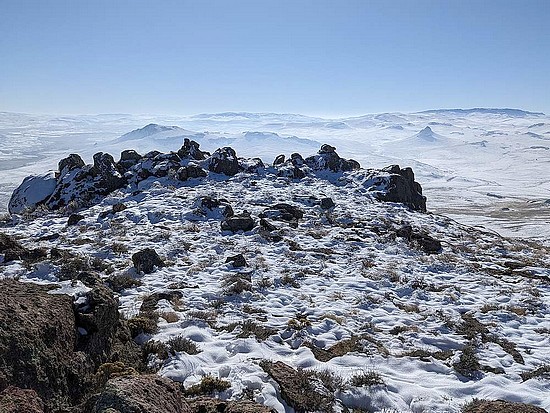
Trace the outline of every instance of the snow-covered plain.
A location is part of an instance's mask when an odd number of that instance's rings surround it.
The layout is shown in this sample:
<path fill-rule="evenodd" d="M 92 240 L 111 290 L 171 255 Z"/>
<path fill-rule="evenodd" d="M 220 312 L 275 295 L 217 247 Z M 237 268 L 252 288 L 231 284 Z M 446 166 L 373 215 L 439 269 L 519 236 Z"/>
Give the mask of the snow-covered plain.
<path fill-rule="evenodd" d="M 151 150 L 178 150 L 185 136 L 200 142 L 202 148 L 212 151 L 219 147 L 230 145 L 242 156 L 259 156 L 270 163 L 279 153 L 299 152 L 303 155 L 313 154 L 322 142 L 336 146 L 341 156 L 358 160 L 365 167 L 381 167 L 394 163 L 413 168 L 427 198 L 429 211 L 444 214 L 465 223 L 484 226 L 505 235 L 547 240 L 550 232 L 550 179 L 546 172 L 550 157 L 550 116 L 513 110 L 493 110 L 481 109 L 468 111 L 431 111 L 411 114 L 387 113 L 340 119 L 326 119 L 287 114 L 224 113 L 189 116 L 138 116 L 121 114 L 77 116 L 53 116 L 0 113 L 0 209 L 5 211 L 11 191 L 29 174 L 55 169 L 59 159 L 72 152 L 80 153 L 88 163 L 94 152 L 103 151 L 112 153 L 116 159 L 122 149 L 134 149 L 141 153 Z"/>
<path fill-rule="evenodd" d="M 520 375 L 550 364 L 550 287 L 550 256 L 548 246 L 532 241 L 548 239 L 549 183 L 546 170 L 550 141 L 550 119 L 543 115 L 512 112 L 475 111 L 471 113 L 445 111 L 413 114 L 385 114 L 335 120 L 326 120 L 293 115 L 218 114 L 180 118 L 115 115 L 56 118 L 0 114 L 3 141 L 1 176 L 5 195 L 30 172 L 42 173 L 56 167 L 58 159 L 77 151 L 90 163 L 93 152 L 132 148 L 141 152 L 177 150 L 186 136 L 198 141 L 204 151 L 230 145 L 242 156 L 260 156 L 269 163 L 280 153 L 314 154 L 322 141 L 337 146 L 340 156 L 357 159 L 365 167 L 380 167 L 395 163 L 413 168 L 428 200 L 428 210 L 448 215 L 414 213 L 399 205 L 375 202 L 360 184 L 360 171 L 350 173 L 348 184 L 341 186 L 313 176 L 297 182 L 271 175 L 239 174 L 231 178 L 218 175 L 181 182 L 168 178 L 148 178 L 136 188 L 115 191 L 96 205 L 79 212 L 85 217 L 75 226 L 67 226 L 67 217 L 55 213 L 1 228 L 28 246 L 56 247 L 90 259 L 97 258 L 110 269 L 111 275 L 127 274 L 143 283 L 120 293 L 120 308 L 128 318 L 137 314 L 145 297 L 156 292 L 179 290 L 183 299 L 158 301 L 158 312 L 171 314 L 160 321 L 158 334 L 137 338 L 165 341 L 180 335 L 194 341 L 201 351 L 195 355 L 178 353 L 163 361 L 150 359 L 160 367 L 159 373 L 191 386 L 207 373 L 231 381 L 231 387 L 218 396 L 237 400 L 244 395 L 284 413 L 294 412 L 282 398 L 277 385 L 260 367 L 261 360 L 282 361 L 296 368 L 330 372 L 345 379 L 366 371 L 378 373 L 385 384 L 363 387 L 344 385 L 335 392 L 335 412 L 354 407 L 376 412 L 460 412 L 462 404 L 475 397 L 527 402 L 550 410 L 550 384 L 547 377 L 526 379 Z M 220 217 L 198 212 L 198 200 L 205 196 L 228 200 L 237 214 L 247 209 L 255 218 L 269 206 L 283 201 L 301 208 L 305 214 L 296 228 L 276 221 L 282 239 L 268 241 L 258 229 L 234 234 L 220 229 Z M 14 261 L 0 266 L 0 276 L 54 282 L 59 269 L 54 263 L 27 266 Z M 146 275 L 135 272 L 130 255 L 146 247 L 154 248 L 169 265 Z M 443 242 L 441 253 L 427 254 L 397 233 L 406 224 Z M 461 357 L 471 347 L 480 364 L 469 378 L 459 373 Z M 327 213 L 309 197 L 331 197 L 337 205 Z M 249 265 L 235 269 L 225 258 L 242 252 Z M 347 343 L 351 347 L 326 359 L 337 343 Z M 101 214 L 122 201 L 127 208 L 115 214 Z M 502 238 L 494 230 L 531 240 Z M 487 230 L 471 228 L 472 223 L 487 226 Z M 23 145 L 27 136 L 35 138 L 30 146 Z M 64 291 L 70 291 L 70 282 L 64 282 Z"/>

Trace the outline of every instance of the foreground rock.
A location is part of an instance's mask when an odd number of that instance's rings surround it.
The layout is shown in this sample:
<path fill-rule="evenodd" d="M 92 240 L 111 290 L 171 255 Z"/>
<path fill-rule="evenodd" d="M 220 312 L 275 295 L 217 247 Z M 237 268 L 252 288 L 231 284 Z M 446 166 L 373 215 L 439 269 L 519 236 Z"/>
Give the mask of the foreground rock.
<path fill-rule="evenodd" d="M 0 281 L 3 297 L 0 303 L 0 391 L 10 386 L 34 390 L 42 398 L 48 412 L 65 406 L 75 405 L 82 400 L 90 383 L 93 365 L 83 352 L 75 351 L 78 339 L 72 298 L 65 295 L 47 294 L 51 287 L 8 280 Z"/>
<path fill-rule="evenodd" d="M 174 382 L 156 375 L 142 375 L 140 376 L 129 376 L 114 378 L 108 381 L 103 391 L 98 398 L 92 411 L 94 413 L 103 413 L 112 409 L 121 413 L 191 413 L 192 411 L 183 398 L 179 387 Z"/>
<path fill-rule="evenodd" d="M 34 390 L 22 389 L 13 386 L 9 386 L 0 393 L 0 412 L 5 413 L 44 413 L 44 404 L 42 400 Z"/>

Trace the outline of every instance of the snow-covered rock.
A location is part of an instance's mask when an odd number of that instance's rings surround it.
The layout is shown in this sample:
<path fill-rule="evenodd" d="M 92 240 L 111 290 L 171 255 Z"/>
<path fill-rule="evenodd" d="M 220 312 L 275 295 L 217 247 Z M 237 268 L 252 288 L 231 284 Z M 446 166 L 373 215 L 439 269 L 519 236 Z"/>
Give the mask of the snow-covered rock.
<path fill-rule="evenodd" d="M 25 178 L 21 185 L 14 191 L 8 205 L 8 210 L 10 214 L 18 214 L 27 210 L 33 210 L 39 205 L 44 203 L 49 198 L 56 188 L 57 181 L 54 170 L 40 175 L 33 175 Z"/>

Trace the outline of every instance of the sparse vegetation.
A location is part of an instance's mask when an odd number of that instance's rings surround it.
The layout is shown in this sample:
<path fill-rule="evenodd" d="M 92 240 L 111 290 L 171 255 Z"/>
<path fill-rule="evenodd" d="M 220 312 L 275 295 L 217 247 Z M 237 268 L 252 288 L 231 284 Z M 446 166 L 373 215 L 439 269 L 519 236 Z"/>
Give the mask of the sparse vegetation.
<path fill-rule="evenodd" d="M 367 370 L 362 372 L 354 374 L 355 375 L 351 376 L 348 382 L 350 386 L 357 387 L 368 387 L 380 385 L 381 386 L 386 385 L 380 373 L 374 370 Z"/>
<path fill-rule="evenodd" d="M 201 382 L 190 387 L 184 390 L 184 394 L 190 397 L 194 397 L 202 395 L 210 395 L 215 392 L 223 392 L 231 387 L 231 383 L 228 381 L 223 379 L 217 378 L 211 375 L 207 375 L 201 378 Z"/>
<path fill-rule="evenodd" d="M 191 355 L 196 355 L 201 351 L 193 341 L 180 335 L 172 338 L 167 341 L 167 344 L 169 348 L 171 353 L 174 354 L 177 352 L 184 352 Z"/>

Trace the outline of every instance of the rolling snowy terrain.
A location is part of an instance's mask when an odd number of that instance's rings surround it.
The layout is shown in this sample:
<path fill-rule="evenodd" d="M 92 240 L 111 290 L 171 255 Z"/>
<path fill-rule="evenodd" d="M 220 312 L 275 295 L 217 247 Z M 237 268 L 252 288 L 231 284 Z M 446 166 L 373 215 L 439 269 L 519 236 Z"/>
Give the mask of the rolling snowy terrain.
<path fill-rule="evenodd" d="M 0 113 L 0 210 L 5 210 L 12 191 L 27 175 L 54 169 L 59 158 L 76 151 L 88 160 L 97 151 L 111 152 L 115 158 L 122 149 L 134 149 L 141 153 L 153 150 L 178 150 L 184 137 L 191 137 L 209 151 L 228 144 L 244 156 L 258 156 L 269 162 L 282 152 L 313 153 L 320 143 L 335 145 L 342 156 L 356 159 L 365 167 L 382 167 L 393 163 L 413 167 L 428 199 L 428 210 L 446 215 L 464 223 L 484 226 L 505 235 L 547 240 L 550 233 L 550 177 L 545 173 L 550 153 L 550 116 L 516 110 L 474 109 L 470 110 L 437 110 L 413 114 L 388 113 L 341 119 L 325 119 L 286 114 L 223 113 L 198 115 L 186 117 L 168 116 L 101 115 L 89 116 L 54 116 Z"/>
<path fill-rule="evenodd" d="M 422 199 L 410 169 L 367 170 L 334 155 L 333 148 L 324 145 L 317 155 L 264 165 L 222 149 L 209 157 L 188 141 L 176 154 L 153 153 L 144 157 L 129 152 L 118 166 L 128 181 L 110 173 L 113 161 L 104 155 L 94 158 L 93 168 L 75 157 L 64 159 L 47 203 L 53 211 L 40 210 L 2 222 L 4 249 L 0 255 L 0 278 L 60 284 L 59 292 L 73 295 L 78 309 L 84 313 L 98 303 L 95 292 L 100 279 L 118 297 L 120 308 L 142 350 L 148 368 L 181 384 L 188 394 L 206 381 L 218 380 L 218 387 L 204 392 L 228 400 L 252 400 L 280 413 L 307 412 L 435 412 L 458 413 L 475 398 L 514 401 L 549 409 L 550 335 L 550 250 L 538 242 L 503 237 L 490 231 L 476 229 L 440 215 L 423 213 Z M 402 137 L 367 143 L 373 147 L 405 151 L 408 145 L 427 157 L 420 145 L 429 145 L 430 151 L 452 155 L 451 144 L 462 149 L 478 148 L 449 133 L 433 133 L 432 125 L 414 134 L 404 131 Z M 157 139 L 169 146 L 190 133 L 175 127 L 148 126 L 119 138 L 106 137 L 95 147 L 114 147 L 136 141 L 143 148 Z M 237 132 L 193 134 L 206 146 L 224 137 L 245 151 L 250 139 L 305 145 L 301 139 L 282 137 L 278 134 Z M 403 201 L 381 202 L 392 177 L 403 182 Z M 455 190 L 464 197 L 472 187 L 468 175 Z M 289 150 L 266 145 L 265 157 Z M 79 325 L 79 341 L 95 331 Z M 411 189 L 418 203 L 407 206 Z M 339 140 L 351 152 L 355 142 Z M 440 169 L 416 161 L 434 174 Z M 367 153 L 374 161 L 383 162 L 387 158 Z M 391 115 L 392 125 L 398 125 L 400 116 Z M 365 126 L 370 120 L 347 120 Z M 91 193 L 95 198 L 73 196 Z M 241 172 L 230 168 L 238 163 Z M 296 168 L 304 173 L 298 180 Z M 103 185 L 112 185 L 106 194 Z"/>

